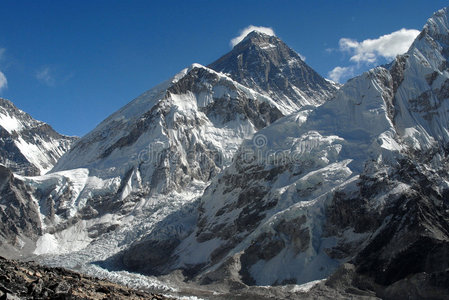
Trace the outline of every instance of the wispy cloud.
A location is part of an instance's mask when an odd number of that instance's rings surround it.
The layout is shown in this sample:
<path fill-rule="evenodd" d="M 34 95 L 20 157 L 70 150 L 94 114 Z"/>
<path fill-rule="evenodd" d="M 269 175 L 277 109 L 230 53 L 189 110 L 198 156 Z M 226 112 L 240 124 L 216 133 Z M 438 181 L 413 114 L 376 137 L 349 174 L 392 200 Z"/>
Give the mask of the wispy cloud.
<path fill-rule="evenodd" d="M 0 91 L 1 91 L 6 88 L 7 88 L 7 79 L 3 72 L 0 71 Z"/>
<path fill-rule="evenodd" d="M 296 52 L 303 62 L 304 61 L 306 60 L 306 57 L 300 53 L 298 52 Z"/>
<path fill-rule="evenodd" d="M 406 52 L 420 32 L 414 29 L 404 29 L 404 28 L 388 34 L 386 34 L 374 39 L 367 39 L 360 42 L 356 40 L 348 38 L 341 38 L 339 41 L 339 48 L 333 50 L 349 54 L 349 61 L 353 64 L 349 66 L 337 66 L 327 74 L 331 80 L 338 82 L 353 76 L 362 69 L 371 64 L 377 63 L 381 60 L 390 60 L 394 58 L 398 55 Z M 327 52 L 332 52 L 332 49 L 326 49 Z"/>
<path fill-rule="evenodd" d="M 346 67 L 342 67 L 338 66 L 336 67 L 328 73 L 328 76 L 332 81 L 340 83 L 342 78 L 346 78 L 350 77 L 354 75 L 354 67 L 352 66 Z"/>
<path fill-rule="evenodd" d="M 4 73 L 0 70 L 0 91 L 6 89 L 8 84 L 7 79 Z M 0 48 L 0 60 L 3 60 L 4 58 L 4 54 L 6 50 L 5 48 Z"/>
<path fill-rule="evenodd" d="M 242 41 L 250 32 L 255 31 L 261 32 L 266 34 L 268 35 L 275 36 L 275 32 L 274 31 L 271 27 L 267 27 L 250 25 L 249 26 L 241 30 L 239 35 L 230 41 L 230 45 L 233 47 Z"/>
<path fill-rule="evenodd" d="M 44 84 L 51 87 L 55 85 L 55 78 L 54 78 L 52 70 L 47 66 L 48 67 L 44 67 L 36 72 L 35 76 L 37 80 L 43 84 Z"/>
<path fill-rule="evenodd" d="M 357 62 L 363 62 L 372 63 L 377 61 L 380 56 L 387 59 L 392 59 L 398 55 L 406 52 L 414 40 L 420 32 L 414 29 L 402 29 L 382 36 L 376 39 L 367 39 L 361 42 L 347 38 L 340 39 L 339 44 L 340 51 L 344 51 L 351 54 L 350 61 Z"/>

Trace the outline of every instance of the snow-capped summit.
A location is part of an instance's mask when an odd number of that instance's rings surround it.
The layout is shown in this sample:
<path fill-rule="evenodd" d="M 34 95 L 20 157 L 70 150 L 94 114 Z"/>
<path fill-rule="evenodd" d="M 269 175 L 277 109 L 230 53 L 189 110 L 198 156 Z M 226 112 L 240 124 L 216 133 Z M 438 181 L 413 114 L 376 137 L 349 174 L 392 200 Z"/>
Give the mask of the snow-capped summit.
<path fill-rule="evenodd" d="M 233 48 L 235 46 L 244 40 L 250 34 L 255 31 L 264 34 L 271 36 L 275 36 L 274 30 L 273 29 L 269 27 L 259 26 L 250 25 L 244 29 L 240 32 L 240 35 L 232 39 L 230 42 Z"/>
<path fill-rule="evenodd" d="M 309 105 L 315 106 L 321 104 L 333 95 L 337 88 L 318 74 L 301 59 L 300 55 L 290 48 L 276 36 L 267 34 L 257 31 L 252 31 L 228 53 L 208 66 L 210 68 L 222 73 L 226 74 L 238 82 L 272 98 L 282 107 L 282 113 L 287 114 L 293 112 L 304 106 Z"/>
<path fill-rule="evenodd" d="M 69 149 L 71 145 L 77 138 L 62 135 L 53 130 L 49 125 L 43 122 L 35 120 L 31 116 L 17 108 L 11 101 L 0 98 L 0 164 L 10 168 L 14 173 L 25 175 L 36 175 L 43 174 L 49 171 L 63 154 Z"/>
<path fill-rule="evenodd" d="M 398 57 L 390 69 L 395 83 L 394 96 L 395 108 L 393 112 L 396 129 L 410 147 L 420 149 L 430 148 L 435 144 L 449 144 L 449 105 L 447 99 L 449 95 L 448 89 L 449 85 L 449 33 L 448 8 L 444 8 L 435 13 L 426 23 L 422 31 L 415 40 L 407 53 Z"/>
<path fill-rule="evenodd" d="M 249 41 L 254 44 L 262 44 L 262 48 L 263 46 L 264 48 L 263 44 L 267 43 L 265 46 L 266 47 L 269 47 L 267 42 L 267 38 L 270 37 L 275 37 L 278 39 L 275 34 L 269 34 L 265 32 L 258 30 L 254 30 L 250 32 L 235 46 L 241 47 L 241 44 Z M 272 46 L 276 46 L 273 43 Z"/>

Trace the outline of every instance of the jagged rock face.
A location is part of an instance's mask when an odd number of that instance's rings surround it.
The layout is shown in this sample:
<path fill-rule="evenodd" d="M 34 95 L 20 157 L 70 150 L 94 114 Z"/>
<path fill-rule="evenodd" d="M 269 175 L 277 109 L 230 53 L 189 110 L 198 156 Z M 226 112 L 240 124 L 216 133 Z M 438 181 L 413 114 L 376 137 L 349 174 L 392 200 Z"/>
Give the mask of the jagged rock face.
<path fill-rule="evenodd" d="M 363 249 L 355 255 L 354 261 L 358 267 L 358 272 L 373 277 L 376 283 L 384 285 L 389 285 L 410 275 L 425 272 L 429 274 L 445 271 L 449 266 L 449 262 L 446 254 L 449 249 L 449 221 L 447 196 L 449 192 L 449 187 L 446 182 L 448 177 L 447 166 L 447 158 L 440 161 L 438 166 L 430 162 L 425 162 L 426 158 L 436 153 L 427 153 L 424 157 L 417 156 L 399 161 L 401 166 L 380 180 L 391 186 L 401 186 L 404 190 L 388 197 L 384 206 L 374 212 L 375 225 L 360 230 L 374 232 L 365 243 Z M 364 177 L 360 184 L 363 198 L 367 199 L 367 203 L 372 203 L 373 190 L 365 185 Z M 371 178 L 368 185 L 382 185 Z M 372 210 L 368 210 L 369 214 L 373 215 Z"/>
<path fill-rule="evenodd" d="M 379 67 L 349 81 L 336 94 L 334 98 L 313 110 L 303 110 L 282 119 L 258 132 L 253 139 L 244 142 L 235 157 L 232 165 L 215 178 L 200 200 L 196 225 L 189 236 L 181 240 L 176 248 L 170 247 L 171 255 L 176 258 L 158 269 L 168 270 L 180 268 L 203 283 L 230 280 L 247 284 L 267 285 L 304 282 L 327 277 L 343 262 L 352 261 L 357 273 L 371 280 L 371 288 L 379 285 L 379 293 L 410 276 L 422 276 L 416 274 L 443 274 L 448 267 L 447 255 L 449 234 L 447 201 L 448 185 L 447 161 L 448 117 L 447 70 L 449 30 L 448 9 L 443 9 L 432 17 L 407 53 L 397 58 L 389 68 Z M 388 290 L 389 295 L 394 295 L 399 290 Z M 426 279 L 429 284 L 437 284 L 430 279 Z M 408 285 L 402 282 L 398 288 Z"/>
<path fill-rule="evenodd" d="M 336 85 L 328 81 L 322 77 L 305 63 L 296 52 L 291 49 L 277 37 L 254 31 L 249 34 L 245 39 L 234 47 L 233 50 L 208 66 L 209 67 L 219 72 L 225 73 L 238 82 L 270 97 L 280 104 L 286 113 L 292 112 L 306 105 L 318 105 L 322 103 L 333 95 L 337 89 Z"/>
<path fill-rule="evenodd" d="M 48 124 L 35 120 L 29 115 L 15 107 L 10 101 L 0 98 L 0 163 L 9 168 L 18 174 L 30 176 L 42 174 L 53 168 L 57 161 L 70 147 L 77 138 L 61 135 L 52 129 Z"/>
<path fill-rule="evenodd" d="M 360 177 L 355 188 L 349 189 L 343 188 L 335 193 L 326 210 L 327 219 L 325 227 L 325 235 L 340 237 L 338 244 L 327 251 L 330 257 L 348 260 L 355 265 L 348 286 L 374 291 L 381 299 L 393 299 L 404 297 L 415 299 L 444 299 L 448 296 L 447 284 L 447 274 L 448 264 L 447 253 L 449 245 L 449 221 L 447 196 L 449 191 L 447 165 L 447 153 L 435 151 L 417 154 L 400 160 L 398 166 L 392 168 L 371 164 Z M 358 239 L 348 238 L 347 231 L 353 232 L 352 236 L 358 236 Z M 327 281 L 335 280 L 339 271 Z"/>
<path fill-rule="evenodd" d="M 9 169 L 0 165 L 0 216 L 1 220 L 0 227 L 0 248 L 6 252 L 9 245 L 22 249 L 29 240 L 36 240 L 39 235 L 42 234 L 42 226 L 37 205 L 31 200 L 31 195 L 28 187 L 21 181 L 15 178 Z"/>

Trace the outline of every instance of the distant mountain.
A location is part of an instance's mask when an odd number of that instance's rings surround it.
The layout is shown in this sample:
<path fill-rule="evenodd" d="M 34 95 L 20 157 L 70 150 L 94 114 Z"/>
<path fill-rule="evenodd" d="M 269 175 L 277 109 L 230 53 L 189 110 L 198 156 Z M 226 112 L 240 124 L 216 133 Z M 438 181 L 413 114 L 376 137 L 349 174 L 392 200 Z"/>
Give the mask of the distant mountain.
<path fill-rule="evenodd" d="M 227 75 L 236 81 L 258 92 L 270 97 L 279 104 L 283 113 L 287 114 L 295 111 L 304 106 L 310 105 L 315 106 L 323 103 L 334 94 L 338 87 L 335 83 L 326 80 L 304 62 L 298 54 L 277 37 L 268 35 L 257 31 L 252 31 L 228 53 L 207 67 Z"/>
<path fill-rule="evenodd" d="M 62 135 L 53 130 L 49 125 L 43 122 L 35 120 L 31 116 L 15 107 L 13 103 L 5 99 L 0 99 L 0 164 L 10 168 L 13 172 L 23 175 L 35 175 L 44 174 L 53 168 L 59 158 L 69 149 L 71 145 L 77 138 Z"/>

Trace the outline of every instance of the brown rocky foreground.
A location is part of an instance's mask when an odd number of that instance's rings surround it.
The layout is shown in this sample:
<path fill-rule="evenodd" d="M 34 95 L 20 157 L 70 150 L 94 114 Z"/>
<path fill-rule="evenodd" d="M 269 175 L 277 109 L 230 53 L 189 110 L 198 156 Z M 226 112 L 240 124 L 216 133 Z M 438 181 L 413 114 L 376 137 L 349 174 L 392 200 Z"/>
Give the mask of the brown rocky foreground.
<path fill-rule="evenodd" d="M 127 287 L 104 280 L 84 275 L 61 268 L 52 268 L 39 265 L 33 262 L 23 262 L 6 259 L 0 256 L 0 299 L 88 299 L 145 299 L 164 300 L 175 299 L 147 292 L 134 290 Z"/>

